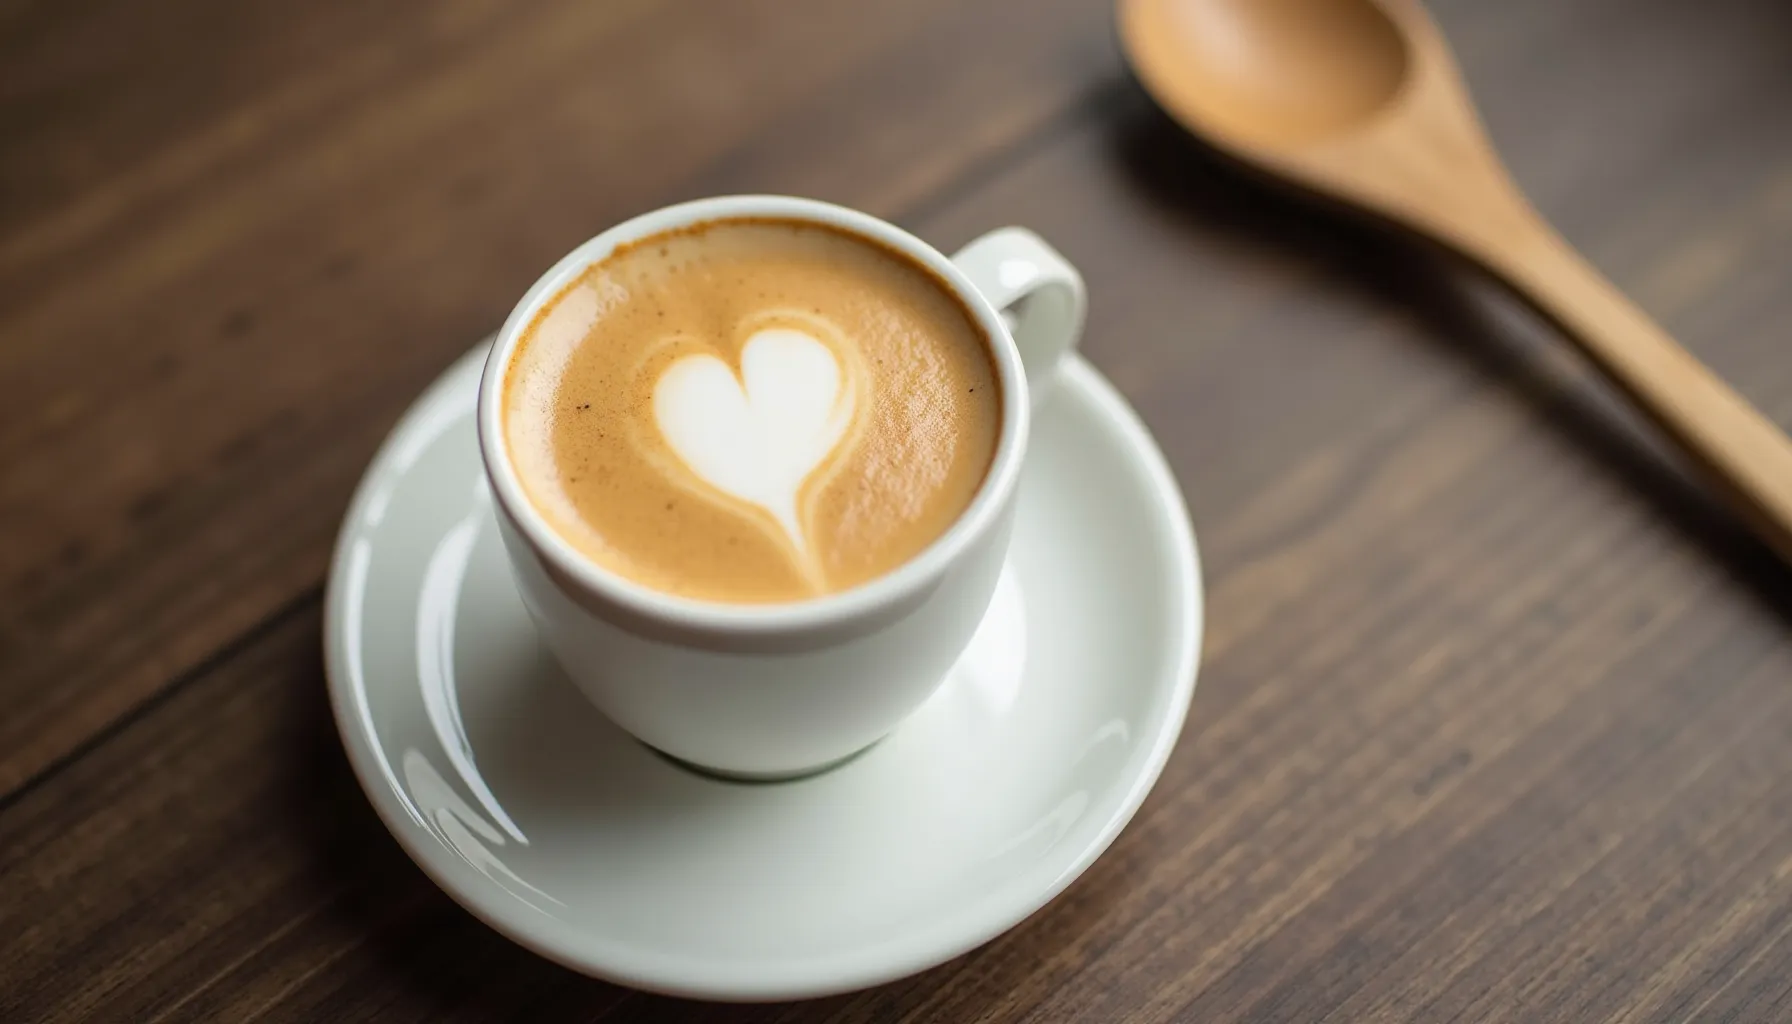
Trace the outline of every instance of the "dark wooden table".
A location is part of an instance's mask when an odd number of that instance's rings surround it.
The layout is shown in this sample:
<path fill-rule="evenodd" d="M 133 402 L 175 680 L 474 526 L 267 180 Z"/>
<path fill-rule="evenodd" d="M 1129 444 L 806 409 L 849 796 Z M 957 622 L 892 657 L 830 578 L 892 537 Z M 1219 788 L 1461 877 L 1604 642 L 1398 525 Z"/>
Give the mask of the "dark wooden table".
<path fill-rule="evenodd" d="M 1792 574 L 1739 532 L 1537 320 L 1469 274 L 1415 247 L 1265 194 L 1181 139 L 1125 75 L 1104 3 L 1074 0 L 454 2 L 316 5 L 254 0 L 0 4 L 0 931 L 0 1020 L 585 1020 L 1792 1021 Z M 947 248 L 1006 221 L 1036 227 L 1084 269 L 1093 299 L 1087 353 L 1139 407 L 1181 475 L 1207 561 L 1208 646 L 1188 730 L 1156 790 L 1113 849 L 1054 904 L 979 952 L 884 989 L 789 1007 L 712 1007 L 632 993 L 566 972 L 506 943 L 438 892 L 390 840 L 352 779 L 326 709 L 318 627 L 326 557 L 350 490 L 382 435 L 424 384 L 501 320 L 528 282 L 573 245 L 628 214 L 694 195 L 747 189 L 813 194 L 891 217 Z M 1782 425 L 1792 421 L 1792 6 L 1775 0 L 1449 0 L 1435 6 L 1517 178 L 1597 264 Z"/>

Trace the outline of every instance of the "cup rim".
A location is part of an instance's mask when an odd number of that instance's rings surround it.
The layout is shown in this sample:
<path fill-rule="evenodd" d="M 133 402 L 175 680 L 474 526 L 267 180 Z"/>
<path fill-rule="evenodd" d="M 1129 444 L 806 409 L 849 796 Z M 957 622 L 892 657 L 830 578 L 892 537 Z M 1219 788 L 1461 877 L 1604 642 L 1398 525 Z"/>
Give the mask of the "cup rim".
<path fill-rule="evenodd" d="M 477 407 L 477 427 L 484 471 L 498 502 L 533 551 L 566 582 L 576 585 L 593 612 L 613 621 L 641 623 L 673 630 L 687 637 L 729 639 L 837 630 L 913 603 L 925 596 L 980 538 L 996 527 L 1017 485 L 1029 429 L 1030 397 L 1018 349 L 1005 322 L 987 299 L 949 258 L 908 231 L 874 216 L 837 204 L 794 196 L 745 194 L 685 201 L 634 216 L 579 245 L 539 277 L 516 304 L 496 336 L 482 372 Z M 847 231 L 888 247 L 920 264 L 953 291 L 985 334 L 1001 389 L 1002 413 L 995 452 L 981 484 L 957 520 L 919 552 L 889 572 L 844 590 L 787 603 L 733 603 L 696 599 L 654 589 L 607 568 L 574 547 L 543 516 L 528 497 L 509 454 L 503 430 L 502 383 L 525 330 L 541 307 L 582 271 L 631 241 L 704 222 L 758 217 L 802 221 Z"/>

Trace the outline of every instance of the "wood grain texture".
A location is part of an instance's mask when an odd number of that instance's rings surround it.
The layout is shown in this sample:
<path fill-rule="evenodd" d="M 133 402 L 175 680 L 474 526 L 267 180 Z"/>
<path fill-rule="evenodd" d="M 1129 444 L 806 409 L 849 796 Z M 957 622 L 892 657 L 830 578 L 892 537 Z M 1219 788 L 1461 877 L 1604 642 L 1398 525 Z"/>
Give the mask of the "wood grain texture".
<path fill-rule="evenodd" d="M 401 13 L 331 12 L 292 32 L 248 6 L 204 23 L 242 43 L 228 61 L 170 33 L 161 49 L 213 68 L 164 93 L 65 63 L 141 17 L 131 5 L 0 10 L 1 67 L 0 374 L 30 384 L 0 417 L 0 696 L 23 717 L 0 723 L 0 1019 L 954 1021 L 1776 1021 L 1792 1019 L 1792 576 L 1732 521 L 1543 325 L 1473 275 L 1376 233 L 1268 196 L 1187 143 L 1122 76 L 1101 7 L 1069 4 L 1048 24 L 993 0 L 793 23 L 694 5 L 452 5 L 406 50 Z M 365 456 L 416 389 L 499 317 L 539 267 L 608 218 L 691 192 L 771 186 L 860 203 L 949 248 L 1000 222 L 1032 225 L 1086 271 L 1092 299 L 1088 353 L 1139 407 L 1180 475 L 1200 532 L 1209 585 L 1209 644 L 1189 728 L 1157 789 L 1109 853 L 1050 907 L 987 947 L 906 982 L 816 1003 L 735 1009 L 667 1001 L 581 979 L 513 947 L 460 911 L 403 858 L 356 789 L 331 728 L 316 647 L 323 552 Z M 1592 261 L 1782 426 L 1792 422 L 1792 128 L 1785 122 L 1787 7 L 1763 1 L 1459 0 L 1435 6 L 1515 176 Z M 731 56 L 726 73 L 629 105 L 591 53 L 655 74 L 650 52 Z M 790 57 L 831 32 L 847 41 L 811 75 Z M 472 138 L 535 146 L 536 163 Z M 13 138 L 33 139 L 45 162 L 14 157 Z M 667 110 L 717 133 L 666 130 Z"/>

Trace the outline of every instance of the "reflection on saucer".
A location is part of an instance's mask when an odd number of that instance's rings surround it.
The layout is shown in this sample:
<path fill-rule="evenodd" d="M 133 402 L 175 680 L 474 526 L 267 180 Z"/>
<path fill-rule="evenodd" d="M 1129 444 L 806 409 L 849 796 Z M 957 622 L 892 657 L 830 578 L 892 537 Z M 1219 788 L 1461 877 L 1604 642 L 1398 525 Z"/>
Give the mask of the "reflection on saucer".
<path fill-rule="evenodd" d="M 413 748 L 405 751 L 402 760 L 405 778 L 412 798 L 423 813 L 429 827 L 468 864 L 507 890 L 518 899 L 544 914 L 548 913 L 536 899 L 564 907 L 561 901 L 526 882 L 500 860 L 485 844 L 506 845 L 505 836 L 460 798 L 424 755 Z"/>
<path fill-rule="evenodd" d="M 455 675 L 456 618 L 460 596 L 480 526 L 491 518 L 489 489 L 483 477 L 477 479 L 469 512 L 441 537 L 430 556 L 419 592 L 416 635 L 418 678 L 427 717 L 452 767 L 482 806 L 512 839 L 527 846 L 528 840 L 504 810 L 478 771 L 462 717 Z"/>

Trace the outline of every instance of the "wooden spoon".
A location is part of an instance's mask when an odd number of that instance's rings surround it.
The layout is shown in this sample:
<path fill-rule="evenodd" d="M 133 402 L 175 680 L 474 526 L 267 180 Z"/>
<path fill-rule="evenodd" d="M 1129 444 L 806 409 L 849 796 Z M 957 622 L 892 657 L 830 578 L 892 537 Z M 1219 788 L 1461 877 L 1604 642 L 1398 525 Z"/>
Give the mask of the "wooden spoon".
<path fill-rule="evenodd" d="M 1675 342 L 1562 239 L 1523 197 L 1489 144 L 1442 35 L 1415 0 L 1119 0 L 1119 25 L 1123 46 L 1144 85 L 1174 118 L 1215 148 L 1276 177 L 1426 235 L 1476 262 L 1533 302 L 1708 472 L 1767 543 L 1792 562 L 1792 444 L 1782 431 Z"/>

